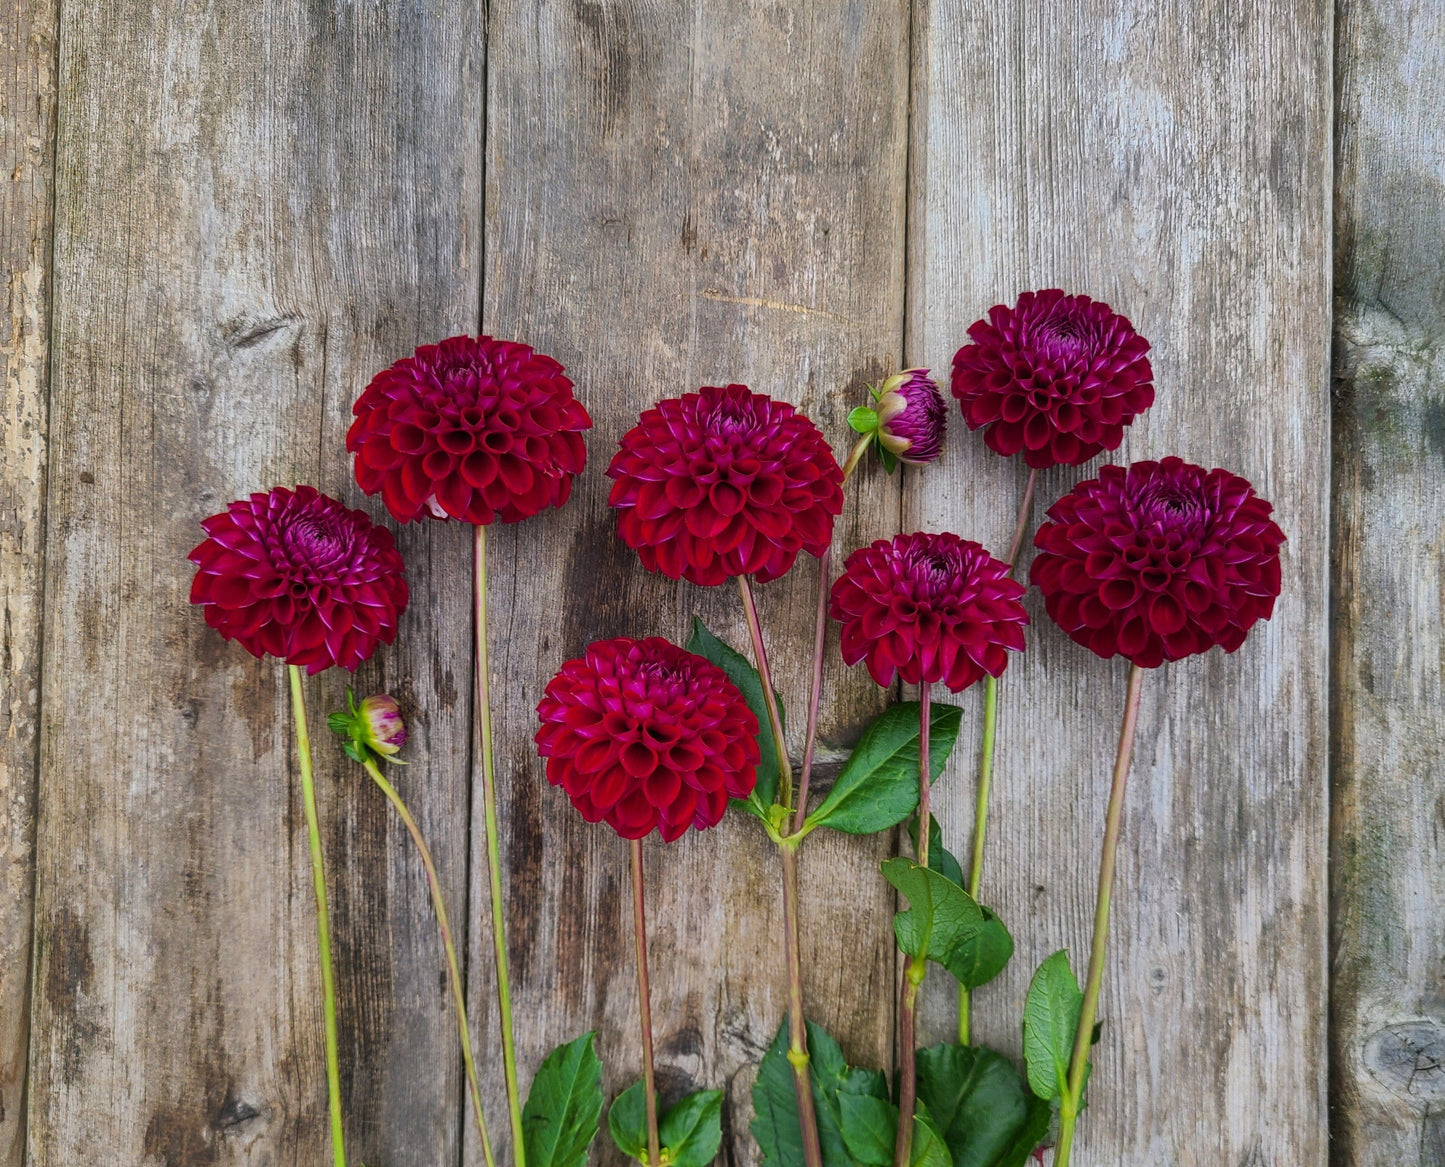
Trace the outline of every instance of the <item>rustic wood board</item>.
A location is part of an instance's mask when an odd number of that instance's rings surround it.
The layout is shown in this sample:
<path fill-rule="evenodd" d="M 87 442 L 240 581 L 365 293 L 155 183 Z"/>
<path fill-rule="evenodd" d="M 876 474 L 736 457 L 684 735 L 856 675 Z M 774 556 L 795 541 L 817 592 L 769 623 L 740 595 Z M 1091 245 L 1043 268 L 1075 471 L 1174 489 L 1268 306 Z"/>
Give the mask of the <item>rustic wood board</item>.
<path fill-rule="evenodd" d="M 1440 656 L 1445 527 L 1440 456 L 1445 452 L 1445 272 L 1440 263 L 1445 250 L 1445 114 L 1445 13 L 1437 6 L 1396 0 L 1338 5 L 1337 64 L 1333 672 L 1334 694 L 1332 857 L 1333 958 L 1332 1039 L 1336 1163 L 1356 1167 L 1445 1163 L 1445 870 L 1440 861 L 1445 715 Z"/>
<path fill-rule="evenodd" d="M 24 1153 L 24 1102 L 29 1026 L 29 986 L 33 905 L 33 850 L 42 623 L 44 483 L 48 402 L 51 232 L 56 73 L 56 0 L 24 0 L 11 5 L 0 19 L 0 137 L 8 181 L 0 185 L 0 258 L 6 283 L 9 322 L 0 346 L 0 555 L 0 819 L 0 1167 L 20 1167 Z"/>
<path fill-rule="evenodd" d="M 502 2 L 491 6 L 484 325 L 499 335 L 527 340 L 567 364 L 597 424 L 589 439 L 589 466 L 565 512 L 494 532 L 495 671 L 510 936 L 524 1078 L 553 1044 L 596 1026 L 610 1096 L 640 1076 L 625 845 L 602 826 L 587 826 L 545 780 L 530 737 L 540 690 L 562 661 L 601 636 L 659 634 L 685 641 L 694 611 L 738 648 L 747 644 L 735 589 L 677 586 L 649 574 L 616 538 L 603 473 L 621 435 L 651 402 L 705 385 L 741 381 L 799 404 L 846 454 L 846 415 L 870 381 L 895 369 L 901 349 L 908 31 L 905 5 L 880 1 L 808 10 L 738 2 L 698 6 Z M 661 1088 L 666 1098 L 702 1086 L 728 1089 L 725 1138 L 734 1165 L 757 1161 L 749 1133 L 751 1073 L 784 1016 L 784 966 L 774 938 L 781 924 L 777 858 L 756 825 L 730 818 L 713 833 L 646 847 Z M 807 1003 L 852 1059 L 879 1067 L 888 1061 L 894 989 L 889 892 L 875 870 L 890 841 L 859 842 L 818 833 L 801 852 Z M 816 564 L 806 557 L 788 578 L 761 589 L 762 614 L 799 757 L 816 581 Z M 897 482 L 870 470 L 852 491 L 837 538 L 845 549 L 897 529 Z M 882 701 L 866 677 L 829 667 L 824 744 L 837 754 Z M 473 959 L 477 979 L 488 964 L 480 819 L 473 820 Z M 604 1137 L 593 1151 L 597 1163 L 621 1162 Z"/>
<path fill-rule="evenodd" d="M 359 502 L 342 446 L 351 401 L 375 369 L 440 334 L 475 327 L 481 239 L 482 30 L 473 4 L 206 6 L 75 0 L 62 6 L 52 429 L 37 924 L 29 1163 L 329 1163 L 312 893 L 283 671 L 220 641 L 186 603 L 198 520 L 248 490 L 306 481 Z M 423 876 L 385 803 L 329 741 L 323 715 L 342 700 L 345 676 L 331 673 L 308 684 L 335 909 L 346 1105 L 353 1161 L 433 1167 L 459 1156 L 459 1060 Z M 454 904 L 465 895 L 469 682 L 464 532 L 431 527 L 402 533 L 414 597 L 398 649 L 360 675 L 363 690 L 392 683 L 416 715 L 414 765 L 400 780 L 432 841 Z"/>
<path fill-rule="evenodd" d="M 1233 657 L 1215 653 L 1148 676 L 1127 810 L 1091 1106 L 1080 1125 L 1080 1161 L 1095 1164 L 1323 1164 L 1325 1160 L 1325 849 L 1330 107 L 1331 5 L 1283 0 L 1232 6 L 1087 1 L 1072 5 L 931 0 L 914 6 L 907 359 L 945 373 L 969 323 L 1027 288 L 1061 286 L 1107 299 L 1153 340 L 1159 403 L 1130 433 L 1118 461 L 1173 454 L 1247 475 L 1273 503 L 1290 539 L 1277 615 Z M 975 996 L 978 1034 L 1016 1051 L 1023 998 L 1031 972 L 1047 953 L 1066 945 L 1081 972 L 1087 956 L 1098 848 L 1127 666 L 1099 661 L 1050 626 L 1035 593 L 1030 650 L 1001 683 L 1001 734 L 984 894 L 1014 930 L 1019 950 L 1003 979 Z M 1024 468 L 998 459 L 955 415 L 945 467 L 908 478 L 904 527 L 955 530 L 1003 551 L 1022 492 Z M 939 797 L 946 841 L 966 854 L 981 694 L 962 697 L 970 727 Z M 930 1001 L 930 1029 L 941 1038 L 954 1026 L 953 995 L 939 982 Z M 1041 507 L 1090 474 L 1094 465 L 1042 475 Z"/>

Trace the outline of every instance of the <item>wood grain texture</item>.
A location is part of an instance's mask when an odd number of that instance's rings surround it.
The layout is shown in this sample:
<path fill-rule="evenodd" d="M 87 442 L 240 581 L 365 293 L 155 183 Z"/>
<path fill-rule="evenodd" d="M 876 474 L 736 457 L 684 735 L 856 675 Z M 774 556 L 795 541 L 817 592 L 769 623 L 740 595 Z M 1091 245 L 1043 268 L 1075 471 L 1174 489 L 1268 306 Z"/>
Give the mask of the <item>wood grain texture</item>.
<path fill-rule="evenodd" d="M 694 610 L 736 647 L 747 645 L 736 589 L 678 586 L 648 574 L 616 537 L 603 473 L 621 435 L 657 399 L 736 380 L 799 404 L 845 454 L 847 409 L 864 399 L 863 384 L 895 369 L 901 344 L 908 31 L 904 4 L 872 1 L 798 9 L 780 4 L 506 3 L 491 6 L 484 323 L 488 330 L 535 344 L 567 365 L 597 423 L 589 438 L 589 466 L 566 510 L 494 533 L 494 690 L 499 697 L 499 766 L 511 949 L 524 1079 L 553 1044 L 596 1026 L 609 1097 L 640 1076 L 625 845 L 602 826 L 588 826 L 546 782 L 530 738 L 541 688 L 562 662 L 601 636 L 658 634 L 685 641 Z M 666 1101 L 701 1086 L 727 1089 L 725 1148 L 734 1165 L 757 1161 L 748 1128 L 753 1070 L 782 1020 L 785 999 L 779 873 L 775 852 L 755 824 L 729 816 L 716 831 L 646 848 L 660 1088 Z M 894 975 L 889 929 L 892 900 L 876 868 L 888 841 L 857 842 L 818 832 L 801 852 L 807 1004 L 853 1059 L 878 1067 L 889 1057 Z M 816 564 L 806 557 L 788 578 L 761 589 L 762 618 L 800 756 L 816 581 Z M 847 548 L 896 529 L 897 482 L 870 470 L 851 493 L 837 538 Z M 823 741 L 835 756 L 882 702 L 868 678 L 830 667 Z M 485 908 L 480 821 L 473 822 L 474 923 Z M 473 968 L 486 967 L 485 932 L 473 927 Z M 621 1161 L 603 1136 L 592 1153 L 599 1164 Z"/>
<path fill-rule="evenodd" d="M 945 373 L 972 320 L 1029 288 L 1060 286 L 1108 300 L 1152 340 L 1159 402 L 1129 433 L 1117 461 L 1172 454 L 1245 474 L 1273 501 L 1287 536 L 1283 595 L 1273 618 L 1233 657 L 1216 652 L 1148 676 L 1126 814 L 1090 1107 L 1080 1123 L 1079 1160 L 1091 1164 L 1322 1165 L 1325 1161 L 1325 848 L 1330 109 L 1331 5 L 1278 0 L 1257 4 L 1107 3 L 1049 4 L 928 0 L 915 5 L 907 360 Z M 1035 593 L 1030 648 L 1001 683 L 1001 727 L 985 894 L 1020 941 L 1011 969 L 974 999 L 979 1036 L 1014 1051 L 1030 973 L 1049 952 L 1066 945 L 1079 972 L 1085 967 L 1104 809 L 1128 666 L 1095 659 L 1049 624 Z M 1002 551 L 1022 492 L 1024 467 L 999 460 L 955 415 L 944 466 L 909 479 L 904 528 L 952 529 Z M 966 851 L 981 694 L 962 698 L 972 732 L 938 794 L 946 841 Z M 1041 510 L 1093 468 L 1043 474 Z M 935 992 L 930 1027 L 941 1037 L 953 1026 L 952 993 Z"/>
<path fill-rule="evenodd" d="M 8 327 L 0 344 L 0 600 L 0 874 L 0 1167 L 20 1167 L 24 1153 L 24 1099 L 28 1043 L 33 885 L 33 858 L 43 593 L 43 529 L 49 363 L 50 273 L 56 94 L 56 0 L 26 0 L 12 4 L 0 18 L 0 138 L 7 181 L 0 185 L 0 261 L 7 290 Z"/>
<path fill-rule="evenodd" d="M 313 904 L 283 670 L 222 642 L 186 603 L 198 520 L 247 491 L 305 480 L 357 503 L 342 445 L 351 402 L 372 372 L 424 340 L 475 326 L 480 269 L 482 39 L 476 6 L 445 2 L 382 6 L 279 1 L 253 6 L 71 0 L 62 9 L 51 477 L 38 875 L 38 954 L 29 1139 L 31 1164 L 329 1163 Z M 459 1059 L 425 882 L 384 800 L 328 740 L 323 715 L 341 702 L 346 677 L 330 673 L 308 684 L 337 941 L 346 1116 L 354 1162 L 435 1167 L 459 1156 Z M 360 674 L 363 691 L 390 684 L 413 713 L 413 766 L 398 779 L 429 836 L 459 918 L 465 889 L 469 688 L 464 532 L 430 526 L 401 533 L 414 596 L 398 648 Z"/>
<path fill-rule="evenodd" d="M 1442 580 L 1445 576 L 1445 324 L 1445 177 L 1445 14 L 1439 6 L 1399 0 L 1338 5 L 1336 182 L 1333 677 L 1334 686 L 1332 856 L 1333 953 L 1332 1040 L 1336 1162 L 1349 1167 L 1419 1167 L 1445 1162 L 1445 874 L 1439 860 L 1445 803 L 1439 776 L 1445 757 L 1445 699 L 1441 685 Z"/>

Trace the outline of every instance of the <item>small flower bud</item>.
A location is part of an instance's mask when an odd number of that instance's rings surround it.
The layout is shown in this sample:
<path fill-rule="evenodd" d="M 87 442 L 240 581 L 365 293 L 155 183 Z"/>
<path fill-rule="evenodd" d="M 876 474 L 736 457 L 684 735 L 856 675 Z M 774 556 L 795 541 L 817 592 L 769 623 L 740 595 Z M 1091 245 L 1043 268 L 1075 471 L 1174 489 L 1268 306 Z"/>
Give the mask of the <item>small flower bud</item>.
<path fill-rule="evenodd" d="M 878 419 L 877 436 L 881 447 L 907 464 L 921 465 L 933 462 L 941 453 L 946 424 L 947 409 L 937 384 L 929 377 L 927 369 L 910 369 L 890 377 L 878 388 L 875 409 Z"/>
<path fill-rule="evenodd" d="M 400 762 L 395 757 L 408 736 L 398 702 L 388 695 L 380 694 L 367 697 L 358 705 L 352 692 L 348 689 L 348 711 L 333 712 L 328 720 L 331 730 L 348 739 L 344 748 L 346 753 L 356 761 L 364 763 L 374 755 L 387 760 Z"/>

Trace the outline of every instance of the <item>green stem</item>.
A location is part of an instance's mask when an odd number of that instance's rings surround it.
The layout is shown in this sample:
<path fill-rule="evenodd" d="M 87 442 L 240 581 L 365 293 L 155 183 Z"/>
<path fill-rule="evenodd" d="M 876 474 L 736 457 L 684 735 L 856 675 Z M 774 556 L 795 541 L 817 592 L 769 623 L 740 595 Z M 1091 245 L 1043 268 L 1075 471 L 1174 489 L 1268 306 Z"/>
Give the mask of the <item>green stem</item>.
<path fill-rule="evenodd" d="M 1137 723 L 1144 670 L 1135 664 L 1130 669 L 1124 715 L 1121 727 L 1106 818 L 1089 968 L 1061 1112 L 1060 1135 L 1054 1162 L 1056 1167 L 1068 1167 L 1075 1124 L 1079 1112 L 1102 979 L 1113 882 L 1127 778 Z"/>
<path fill-rule="evenodd" d="M 513 1146 L 513 1161 L 517 1167 L 525 1167 L 521 1105 L 517 1073 L 505 939 L 490 693 L 487 619 L 486 526 L 476 523 L 474 530 L 475 672 L 483 767 L 482 791 L 492 922 L 492 930 L 506 1088 L 510 1112 Z"/>
<path fill-rule="evenodd" d="M 477 1126 L 487 1167 L 495 1167 L 495 1161 L 485 1122 L 478 1079 L 471 1042 L 461 975 L 435 864 L 418 826 L 398 792 L 382 774 L 374 759 L 368 759 L 364 764 L 366 771 L 389 800 L 404 823 L 418 852 L 425 870 L 432 902 L 448 965 L 449 979 L 465 1068 Z"/>
<path fill-rule="evenodd" d="M 339 1069 L 339 1046 L 326 885 L 319 823 L 316 801 L 311 752 L 300 669 L 292 664 L 288 667 L 302 783 L 304 813 L 307 823 L 312 873 L 317 909 L 317 926 L 323 995 L 324 1038 L 333 1161 L 336 1167 L 345 1167 L 346 1161 L 342 1120 Z"/>
<path fill-rule="evenodd" d="M 779 774 L 778 801 L 787 810 L 792 811 L 792 771 L 783 734 L 781 718 L 778 708 L 754 597 L 749 579 L 746 575 L 738 575 L 737 581 L 763 692 L 765 707 L 773 733 Z"/>
<path fill-rule="evenodd" d="M 647 952 L 643 860 L 641 839 L 633 839 L 631 843 L 631 870 L 633 894 L 634 934 L 642 1046 L 644 1090 L 649 1161 L 647 1167 L 662 1167 L 655 1080 L 654 1048 Z"/>
<path fill-rule="evenodd" d="M 969 895 L 977 901 L 980 893 L 982 868 L 997 726 L 997 679 L 989 675 L 986 679 L 984 721 L 980 753 L 973 840 L 968 889 Z M 1040 471 L 1031 468 L 1005 562 L 1012 575 L 1026 532 Z M 961 1045 L 970 1045 L 970 990 L 960 984 L 958 999 L 958 1040 Z"/>

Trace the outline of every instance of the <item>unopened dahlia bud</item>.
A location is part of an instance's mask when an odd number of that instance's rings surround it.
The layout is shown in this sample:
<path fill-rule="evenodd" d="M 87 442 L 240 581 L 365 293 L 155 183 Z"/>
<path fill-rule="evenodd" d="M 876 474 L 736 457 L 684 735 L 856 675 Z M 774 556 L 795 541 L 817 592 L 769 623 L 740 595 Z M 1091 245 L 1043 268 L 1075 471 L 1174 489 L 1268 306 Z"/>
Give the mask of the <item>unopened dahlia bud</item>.
<path fill-rule="evenodd" d="M 335 733 L 349 739 L 345 747 L 347 754 L 360 762 L 365 762 L 369 754 L 375 754 L 387 760 L 393 760 L 408 736 L 398 702 L 387 694 L 372 695 L 357 703 L 352 692 L 348 689 L 348 711 L 339 711 L 331 714 L 327 722 Z"/>
<path fill-rule="evenodd" d="M 936 459 L 941 452 L 946 426 L 947 409 L 938 386 L 929 376 L 929 369 L 908 369 L 889 378 L 872 391 L 876 403 L 871 407 L 859 407 L 850 413 L 849 424 L 858 433 L 875 435 L 886 470 L 892 471 L 895 458 L 909 464 L 924 465 Z"/>

